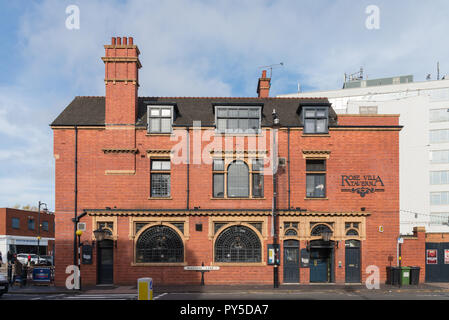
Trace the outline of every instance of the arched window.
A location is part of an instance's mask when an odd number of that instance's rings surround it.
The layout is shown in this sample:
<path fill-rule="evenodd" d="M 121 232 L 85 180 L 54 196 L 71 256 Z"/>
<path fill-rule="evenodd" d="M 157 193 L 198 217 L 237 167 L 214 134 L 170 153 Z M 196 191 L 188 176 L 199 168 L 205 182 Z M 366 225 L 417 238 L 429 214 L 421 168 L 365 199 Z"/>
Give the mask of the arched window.
<path fill-rule="evenodd" d="M 297 236 L 297 231 L 293 229 L 289 229 L 285 231 L 285 236 Z"/>
<path fill-rule="evenodd" d="M 228 197 L 249 197 L 249 171 L 248 167 L 244 161 L 236 160 L 231 163 L 228 167 L 227 178 L 227 193 Z"/>
<path fill-rule="evenodd" d="M 158 225 L 149 228 L 142 233 L 138 239 L 136 245 L 136 258 L 137 262 L 183 262 L 184 258 L 184 254 L 183 243 L 179 235 L 172 229 L 163 225 Z"/>
<path fill-rule="evenodd" d="M 353 229 L 349 229 L 346 233 L 346 236 L 357 236 L 359 235 L 357 230 Z"/>
<path fill-rule="evenodd" d="M 215 262 L 261 262 L 261 243 L 256 233 L 246 226 L 239 226 L 232 226 L 224 230 L 217 238 L 215 244 Z"/>
<path fill-rule="evenodd" d="M 320 236 L 323 234 L 328 233 L 332 233 L 332 231 L 328 226 L 323 224 L 319 224 L 319 225 L 314 226 L 311 232 L 311 236 Z"/>

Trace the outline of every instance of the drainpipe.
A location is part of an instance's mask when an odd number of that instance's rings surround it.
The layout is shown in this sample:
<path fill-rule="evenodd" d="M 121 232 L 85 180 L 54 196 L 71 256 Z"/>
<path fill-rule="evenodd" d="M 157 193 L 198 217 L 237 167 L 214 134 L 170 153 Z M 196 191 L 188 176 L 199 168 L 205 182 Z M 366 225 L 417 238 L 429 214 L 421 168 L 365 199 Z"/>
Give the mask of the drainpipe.
<path fill-rule="evenodd" d="M 189 178 L 190 174 L 190 138 L 189 127 L 187 127 L 187 197 L 186 206 L 186 210 L 189 210 L 189 204 L 190 188 L 189 190 L 190 180 Z"/>
<path fill-rule="evenodd" d="M 75 124 L 75 157 L 74 161 L 75 171 L 75 187 L 74 194 L 75 192 L 74 207 L 74 248 L 73 255 L 74 253 L 73 261 L 73 265 L 77 265 L 77 237 L 76 233 L 77 229 L 77 223 L 78 219 L 77 214 L 77 208 L 78 186 L 77 176 L 78 156 L 78 128 Z"/>
<path fill-rule="evenodd" d="M 288 158 L 287 162 L 288 170 L 288 210 L 290 210 L 291 205 L 290 198 L 291 200 L 291 195 L 290 178 L 290 127 L 286 130 L 288 130 Z"/>
<path fill-rule="evenodd" d="M 273 119 L 273 144 L 272 148 L 273 154 L 273 202 L 272 210 L 273 220 L 273 244 L 275 251 L 275 261 L 273 271 L 273 282 L 274 288 L 279 288 L 279 269 L 278 260 L 280 253 L 278 247 L 278 237 L 277 214 L 277 178 L 278 162 L 277 145 L 276 136 L 278 131 L 279 125 L 279 118 L 274 108 L 272 113 Z"/>

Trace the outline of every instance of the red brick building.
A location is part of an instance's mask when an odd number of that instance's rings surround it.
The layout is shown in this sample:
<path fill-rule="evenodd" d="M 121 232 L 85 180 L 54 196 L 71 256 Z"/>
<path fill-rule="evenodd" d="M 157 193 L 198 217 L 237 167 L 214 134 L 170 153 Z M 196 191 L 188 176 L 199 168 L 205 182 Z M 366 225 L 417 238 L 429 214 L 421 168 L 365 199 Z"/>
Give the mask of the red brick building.
<path fill-rule="evenodd" d="M 82 266 L 83 284 L 111 283 L 134 284 L 139 277 L 152 277 L 157 284 L 200 283 L 200 274 L 183 268 L 202 265 L 220 267 L 206 274 L 206 284 L 273 283 L 273 267 L 268 249 L 270 244 L 279 243 L 279 282 L 283 283 L 336 282 L 363 282 L 366 278 L 366 266 L 375 265 L 380 269 L 381 282 L 386 280 L 386 266 L 396 265 L 399 230 L 399 134 L 398 115 L 337 115 L 326 99 L 269 98 L 270 80 L 263 72 L 257 87 L 258 98 L 138 97 L 139 50 L 131 38 L 113 38 L 111 45 L 105 45 L 105 97 L 76 97 L 52 124 L 56 167 L 56 283 L 63 286 L 66 276 L 65 267 L 73 263 L 74 211 L 88 213 L 81 220 L 87 227 L 80 240 L 85 244 L 93 244 L 93 262 Z M 107 240 L 95 241 L 93 230 L 108 229 Z"/>
<path fill-rule="evenodd" d="M 55 236 L 54 214 L 41 211 L 40 216 L 38 212 L 34 211 L 8 208 L 0 208 L 0 251 L 5 264 L 7 261 L 7 252 L 16 253 L 30 253 L 37 254 L 39 245 L 40 255 L 53 255 L 54 251 Z M 40 240 L 38 242 L 38 236 L 40 236 Z"/>

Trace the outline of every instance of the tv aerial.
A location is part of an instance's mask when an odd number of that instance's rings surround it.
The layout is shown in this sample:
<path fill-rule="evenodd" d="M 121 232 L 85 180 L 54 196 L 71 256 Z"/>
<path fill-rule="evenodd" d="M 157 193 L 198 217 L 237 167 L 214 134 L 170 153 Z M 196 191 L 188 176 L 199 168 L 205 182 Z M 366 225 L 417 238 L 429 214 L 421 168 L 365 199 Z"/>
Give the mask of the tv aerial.
<path fill-rule="evenodd" d="M 266 68 L 270 70 L 270 73 L 268 77 L 271 78 L 272 74 L 272 69 L 282 67 L 285 65 L 283 64 L 285 63 L 281 62 L 277 64 L 267 65 L 269 66 L 263 66 L 259 68 Z"/>

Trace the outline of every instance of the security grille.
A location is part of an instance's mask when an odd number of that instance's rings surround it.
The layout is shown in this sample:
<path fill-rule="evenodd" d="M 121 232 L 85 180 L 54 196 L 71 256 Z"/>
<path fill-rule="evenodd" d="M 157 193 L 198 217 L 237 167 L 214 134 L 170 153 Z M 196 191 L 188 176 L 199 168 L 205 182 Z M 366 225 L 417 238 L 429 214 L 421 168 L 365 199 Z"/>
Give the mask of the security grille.
<path fill-rule="evenodd" d="M 143 232 L 139 238 L 136 245 L 136 252 L 137 262 L 183 262 L 183 244 L 181 239 L 177 233 L 172 229 L 163 225 L 152 227 Z"/>
<path fill-rule="evenodd" d="M 216 240 L 215 245 L 215 262 L 261 262 L 261 243 L 256 233 L 249 228 L 244 226 L 232 226 L 223 231 Z"/>

